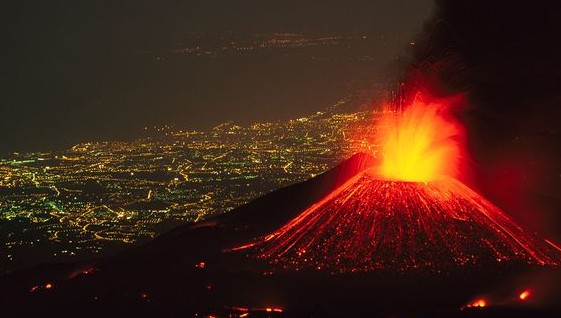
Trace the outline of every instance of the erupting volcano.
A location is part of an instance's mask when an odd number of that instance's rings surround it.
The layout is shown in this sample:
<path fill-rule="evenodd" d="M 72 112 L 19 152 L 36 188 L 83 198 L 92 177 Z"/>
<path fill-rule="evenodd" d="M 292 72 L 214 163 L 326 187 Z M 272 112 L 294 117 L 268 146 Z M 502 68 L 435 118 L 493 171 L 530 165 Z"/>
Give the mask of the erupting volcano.
<path fill-rule="evenodd" d="M 373 271 L 407 271 L 411 270 L 444 271 L 470 265 L 477 266 L 498 263 L 512 263 L 555 266 L 561 264 L 561 250 L 553 244 L 524 230 L 500 209 L 457 179 L 466 156 L 463 126 L 452 116 L 451 107 L 461 101 L 461 97 L 438 99 L 428 98 L 419 94 L 403 109 L 386 109 L 376 125 L 378 133 L 374 141 L 380 148 L 379 155 L 380 163 L 361 172 L 277 230 L 246 246 L 248 253 L 286 270 L 324 270 L 336 273 Z"/>

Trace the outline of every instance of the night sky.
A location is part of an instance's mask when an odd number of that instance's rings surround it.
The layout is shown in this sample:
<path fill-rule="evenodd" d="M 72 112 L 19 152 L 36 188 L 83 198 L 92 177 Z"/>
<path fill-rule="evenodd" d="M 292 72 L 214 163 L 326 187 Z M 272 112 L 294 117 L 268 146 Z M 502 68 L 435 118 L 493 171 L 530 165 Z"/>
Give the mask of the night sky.
<path fill-rule="evenodd" d="M 90 141 L 131 139 L 139 136 L 145 126 L 173 124 L 178 128 L 205 129 L 230 119 L 243 124 L 264 120 L 281 120 L 311 113 L 330 105 L 347 94 L 366 89 L 374 83 L 386 80 L 394 67 L 391 58 L 401 53 L 410 40 L 408 36 L 420 31 L 424 21 L 430 16 L 433 4 L 431 0 L 335 1 L 150 1 L 140 0 L 110 1 L 17 1 L 2 5 L 1 52 L 1 80 L 0 152 L 61 149 L 79 142 Z M 202 32 L 206 35 L 232 32 L 238 36 L 279 32 L 296 32 L 308 35 L 352 34 L 372 37 L 371 46 L 380 58 L 365 62 L 349 61 L 343 58 L 326 61 L 287 58 L 283 55 L 265 54 L 250 54 L 210 59 L 198 59 L 169 52 L 180 46 L 192 32 Z M 386 46 L 379 45 L 381 35 L 388 39 Z"/>

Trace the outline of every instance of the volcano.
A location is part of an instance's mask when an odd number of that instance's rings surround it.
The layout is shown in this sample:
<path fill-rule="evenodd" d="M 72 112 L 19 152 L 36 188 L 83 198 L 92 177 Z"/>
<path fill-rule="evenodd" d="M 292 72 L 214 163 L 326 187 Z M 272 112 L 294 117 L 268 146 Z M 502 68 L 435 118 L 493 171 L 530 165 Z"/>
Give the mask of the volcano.
<path fill-rule="evenodd" d="M 381 271 L 400 272 L 414 270 L 448 272 L 458 267 L 491 265 L 495 263 L 520 263 L 555 266 L 561 264 L 561 250 L 552 243 L 542 240 L 530 232 L 524 230 L 501 210 L 458 179 L 467 157 L 465 130 L 453 111 L 465 100 L 462 95 L 435 97 L 422 84 L 404 108 L 388 104 L 373 126 L 377 129 L 372 140 L 366 140 L 364 144 L 380 146 L 377 155 L 379 162 L 362 171 L 278 229 L 239 249 L 249 249 L 248 254 L 264 260 L 278 268 L 293 270 L 309 269 L 324 270 L 334 273 Z M 425 83 L 421 77 L 412 83 Z"/>
<path fill-rule="evenodd" d="M 335 273 L 377 271 L 407 271 L 411 270 L 450 271 L 458 267 L 488 265 L 494 263 L 512 262 L 539 265 L 559 265 L 561 261 L 561 251 L 554 245 L 524 230 L 500 209 L 459 181 L 451 177 L 444 177 L 428 182 L 407 182 L 381 179 L 375 167 L 363 171 L 272 233 L 250 245 L 250 253 L 282 268 L 295 270 L 306 269 L 328 270 Z"/>

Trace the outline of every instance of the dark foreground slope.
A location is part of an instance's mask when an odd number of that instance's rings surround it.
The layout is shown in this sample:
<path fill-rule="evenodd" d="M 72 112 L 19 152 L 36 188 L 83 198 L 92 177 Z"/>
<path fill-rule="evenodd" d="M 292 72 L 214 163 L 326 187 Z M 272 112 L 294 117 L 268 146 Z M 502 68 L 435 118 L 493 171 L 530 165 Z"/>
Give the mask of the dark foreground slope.
<path fill-rule="evenodd" d="M 529 272 L 527 267 L 506 266 L 499 268 L 481 268 L 471 267 L 458 272 L 436 273 L 417 272 L 397 273 L 392 271 L 333 275 L 328 272 L 308 270 L 298 271 L 273 270 L 268 264 L 256 258 L 247 257 L 246 253 L 230 250 L 275 230 L 364 168 L 365 156 L 355 156 L 328 172 L 308 181 L 278 190 L 226 214 L 201 222 L 180 227 L 161 236 L 148 244 L 118 255 L 90 263 L 49 265 L 3 277 L 0 283 L 0 317 L 29 316 L 58 316 L 105 317 L 121 316 L 142 317 L 243 316 L 348 316 L 354 313 L 385 317 L 391 314 L 422 316 L 494 316 L 507 314 L 511 317 L 532 315 L 556 317 L 555 309 L 539 310 L 530 308 L 496 307 L 487 311 L 475 310 L 459 311 L 461 307 L 477 295 L 500 287 L 523 272 Z"/>

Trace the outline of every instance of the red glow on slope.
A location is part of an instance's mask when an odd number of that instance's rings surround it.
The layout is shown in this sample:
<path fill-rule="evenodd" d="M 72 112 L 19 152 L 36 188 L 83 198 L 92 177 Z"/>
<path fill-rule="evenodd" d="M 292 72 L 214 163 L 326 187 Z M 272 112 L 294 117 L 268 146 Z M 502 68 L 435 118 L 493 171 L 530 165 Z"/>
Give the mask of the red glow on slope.
<path fill-rule="evenodd" d="M 98 270 L 94 267 L 88 267 L 86 268 L 82 268 L 78 269 L 70 274 L 68 278 L 71 279 L 73 279 L 79 276 L 86 275 L 90 275 L 96 272 Z"/>
<path fill-rule="evenodd" d="M 293 219 L 288 223 L 250 248 L 256 251 L 258 257 L 269 260 L 272 264 L 291 269 L 320 269 L 335 272 L 350 272 L 380 270 L 404 271 L 418 269 L 429 270 L 446 270 L 471 264 L 508 261 L 516 261 L 531 264 L 560 264 L 561 254 L 545 242 L 524 231 L 499 209 L 456 179 L 445 177 L 426 183 L 391 181 L 380 180 L 373 167 L 359 174 Z"/>
<path fill-rule="evenodd" d="M 51 283 L 47 283 L 43 285 L 36 285 L 30 288 L 29 292 L 34 293 L 32 292 L 36 292 L 42 289 L 47 290 L 54 288 L 54 285 Z"/>
<path fill-rule="evenodd" d="M 267 313 L 276 313 L 278 314 L 283 312 L 283 309 L 279 307 L 267 307 L 263 308 L 257 307 L 239 307 L 235 306 L 230 308 L 233 312 L 235 312 L 239 314 L 240 315 L 235 317 L 245 317 L 250 316 L 250 313 L 259 315 L 259 314 L 264 312 Z"/>
<path fill-rule="evenodd" d="M 481 308 L 486 307 L 488 306 L 488 302 L 485 299 L 481 298 L 474 301 L 466 306 L 468 308 Z"/>

